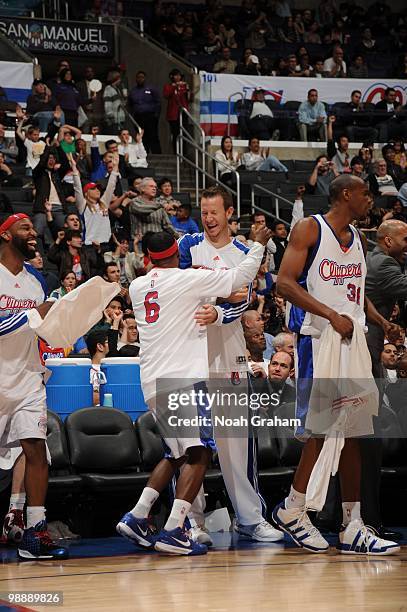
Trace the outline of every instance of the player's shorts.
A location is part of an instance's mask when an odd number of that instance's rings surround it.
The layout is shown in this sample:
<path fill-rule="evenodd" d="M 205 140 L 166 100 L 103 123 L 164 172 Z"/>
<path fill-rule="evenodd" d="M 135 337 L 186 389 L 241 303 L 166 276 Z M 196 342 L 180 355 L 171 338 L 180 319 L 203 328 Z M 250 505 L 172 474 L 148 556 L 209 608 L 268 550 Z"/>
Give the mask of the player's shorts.
<path fill-rule="evenodd" d="M 16 460 L 22 451 L 20 440 L 32 438 L 46 440 L 47 436 L 47 415 L 45 403 L 41 403 L 27 407 L 22 406 L 16 408 L 10 413 L 4 413 L 0 414 L 0 469 L 6 470 L 12 468 Z M 48 461 L 50 459 L 49 452 L 47 448 Z"/>
<path fill-rule="evenodd" d="M 328 422 L 333 425 L 337 417 L 328 417 L 327 421 L 323 419 L 326 415 L 318 415 L 314 409 L 311 413 L 310 402 L 314 379 L 314 365 L 316 361 L 320 345 L 320 338 L 314 338 L 308 335 L 295 334 L 295 360 L 296 382 L 296 405 L 295 416 L 300 422 L 295 431 L 295 436 L 299 439 L 304 441 L 313 435 L 324 437 L 323 432 L 329 430 L 329 426 L 325 427 Z M 354 408 L 348 413 L 346 422 L 345 437 L 353 437 L 369 435 L 373 433 L 372 416 L 363 407 L 358 410 Z M 326 381 L 318 381 L 321 400 L 321 404 L 324 404 L 324 391 L 331 390 Z M 341 350 L 341 359 L 347 363 L 347 351 L 350 351 L 350 344 L 345 343 Z M 306 428 L 310 423 L 314 424 L 312 430 Z M 357 384 L 363 384 L 367 381 L 353 381 Z M 338 381 L 332 381 L 333 386 Z M 314 428 L 320 426 L 320 430 Z"/>
<path fill-rule="evenodd" d="M 147 400 L 148 406 L 156 421 L 158 431 L 162 438 L 166 457 L 176 459 L 187 454 L 188 449 L 197 446 L 202 446 L 215 452 L 216 446 L 213 437 L 213 432 L 211 420 L 211 415 L 205 403 L 192 404 L 182 407 L 182 410 L 172 412 L 167 409 L 168 403 L 168 394 L 163 394 Z M 191 419 L 192 424 L 184 425 L 182 422 L 180 425 L 174 424 L 176 419 Z M 201 388 L 205 390 L 205 382 L 201 385 L 194 385 L 195 389 Z"/>

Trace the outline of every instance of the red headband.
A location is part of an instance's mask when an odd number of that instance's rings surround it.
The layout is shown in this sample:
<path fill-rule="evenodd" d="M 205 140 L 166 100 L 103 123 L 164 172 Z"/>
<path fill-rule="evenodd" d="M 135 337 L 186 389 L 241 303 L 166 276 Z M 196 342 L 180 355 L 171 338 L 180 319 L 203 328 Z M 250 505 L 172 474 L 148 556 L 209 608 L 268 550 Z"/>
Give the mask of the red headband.
<path fill-rule="evenodd" d="M 18 213 L 10 216 L 4 221 L 2 225 L 0 225 L 0 234 L 1 234 L 8 230 L 15 223 L 23 219 L 29 219 L 29 216 L 23 213 Z"/>
<path fill-rule="evenodd" d="M 170 247 L 163 251 L 158 252 L 154 252 L 149 249 L 148 250 L 149 255 L 152 259 L 157 260 L 165 259 L 166 258 L 170 257 L 176 253 L 178 252 L 178 245 L 176 241 L 174 239 L 174 242 Z"/>

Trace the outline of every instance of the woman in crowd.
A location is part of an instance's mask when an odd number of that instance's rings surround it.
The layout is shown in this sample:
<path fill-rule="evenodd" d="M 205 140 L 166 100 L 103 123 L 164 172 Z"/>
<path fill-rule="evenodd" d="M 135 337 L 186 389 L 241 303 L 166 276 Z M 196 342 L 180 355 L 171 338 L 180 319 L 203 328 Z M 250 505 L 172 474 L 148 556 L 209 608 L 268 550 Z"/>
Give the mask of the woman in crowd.
<path fill-rule="evenodd" d="M 176 214 L 176 210 L 180 205 L 181 203 L 173 197 L 173 184 L 171 180 L 167 177 L 163 177 L 160 181 L 158 185 L 160 191 L 160 195 L 158 196 L 157 201 L 160 202 L 165 209 L 169 216 L 173 216 Z"/>
<path fill-rule="evenodd" d="M 88 180 L 90 178 L 90 174 L 92 170 L 92 163 L 90 155 L 87 152 L 86 141 L 82 138 L 78 138 L 75 143 L 76 147 L 76 153 L 75 160 L 82 179 Z"/>
<path fill-rule="evenodd" d="M 233 150 L 233 142 L 231 136 L 223 136 L 221 142 L 221 147 L 215 154 L 216 164 L 220 181 L 228 185 L 234 184 L 234 170 L 236 170 L 240 163 L 240 157 L 239 153 Z"/>
<path fill-rule="evenodd" d="M 63 111 L 65 116 L 65 120 L 67 124 L 77 127 L 78 125 L 78 110 L 82 102 L 81 97 L 74 83 L 71 70 L 67 68 L 60 71 L 59 76 L 60 82 L 55 85 L 55 96 L 59 105 Z"/>
<path fill-rule="evenodd" d="M 189 110 L 189 103 L 191 99 L 191 95 L 190 90 L 179 69 L 173 69 L 169 75 L 170 82 L 164 85 L 163 92 L 163 96 L 168 100 L 167 109 L 167 119 L 170 128 L 172 140 L 172 145 L 174 153 L 176 152 L 176 145 L 177 139 L 180 129 L 180 106 L 188 110 Z M 184 126 L 186 122 L 183 116 Z"/>
<path fill-rule="evenodd" d="M 77 287 L 78 283 L 75 273 L 71 270 L 66 270 L 61 273 L 60 278 L 61 286 L 57 289 L 51 293 L 51 297 L 59 299 L 67 294 Z"/>

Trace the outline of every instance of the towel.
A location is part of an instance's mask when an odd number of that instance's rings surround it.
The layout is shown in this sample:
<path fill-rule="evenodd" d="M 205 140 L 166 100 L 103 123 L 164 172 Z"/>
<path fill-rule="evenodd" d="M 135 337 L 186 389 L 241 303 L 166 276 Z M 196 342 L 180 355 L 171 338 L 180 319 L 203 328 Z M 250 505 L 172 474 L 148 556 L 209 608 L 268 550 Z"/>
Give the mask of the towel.
<path fill-rule="evenodd" d="M 108 283 L 100 277 L 93 277 L 54 303 L 43 320 L 36 309 L 30 310 L 28 314 L 29 324 L 39 337 L 45 340 L 50 346 L 65 347 L 73 344 L 101 319 L 103 312 L 107 305 L 120 291 L 120 286 L 116 283 Z"/>
<path fill-rule="evenodd" d="M 320 346 L 314 368 L 313 385 L 305 427 L 309 432 L 325 436 L 323 447 L 311 474 L 306 493 L 306 508 L 318 511 L 322 509 L 325 503 L 330 477 L 337 473 L 341 452 L 347 437 L 356 437 L 373 433 L 373 415 L 378 415 L 378 390 L 371 371 L 371 360 L 366 341 L 364 331 L 358 322 L 353 320 L 354 329 L 352 340 L 343 340 L 330 324 L 324 330 L 319 340 Z"/>

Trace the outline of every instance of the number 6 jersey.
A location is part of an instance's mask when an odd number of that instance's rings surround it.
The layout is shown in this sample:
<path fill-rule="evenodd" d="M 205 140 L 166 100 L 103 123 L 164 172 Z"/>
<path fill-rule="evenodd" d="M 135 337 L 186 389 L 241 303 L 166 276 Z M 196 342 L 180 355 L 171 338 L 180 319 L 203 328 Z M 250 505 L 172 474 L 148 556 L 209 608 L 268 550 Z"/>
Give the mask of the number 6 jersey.
<path fill-rule="evenodd" d="M 364 302 L 365 294 L 366 264 L 361 239 L 357 231 L 353 226 L 349 226 L 352 236 L 350 243 L 347 247 L 343 247 L 331 226 L 321 214 L 313 216 L 319 227 L 319 238 L 313 250 L 310 254 L 303 272 L 298 282 L 308 293 L 340 314 L 348 314 L 356 320 L 363 328 L 365 324 Z M 287 324 L 290 330 L 297 333 L 319 337 L 324 328 L 329 324 L 328 320 L 305 311 L 299 307 L 289 304 L 287 310 Z"/>

